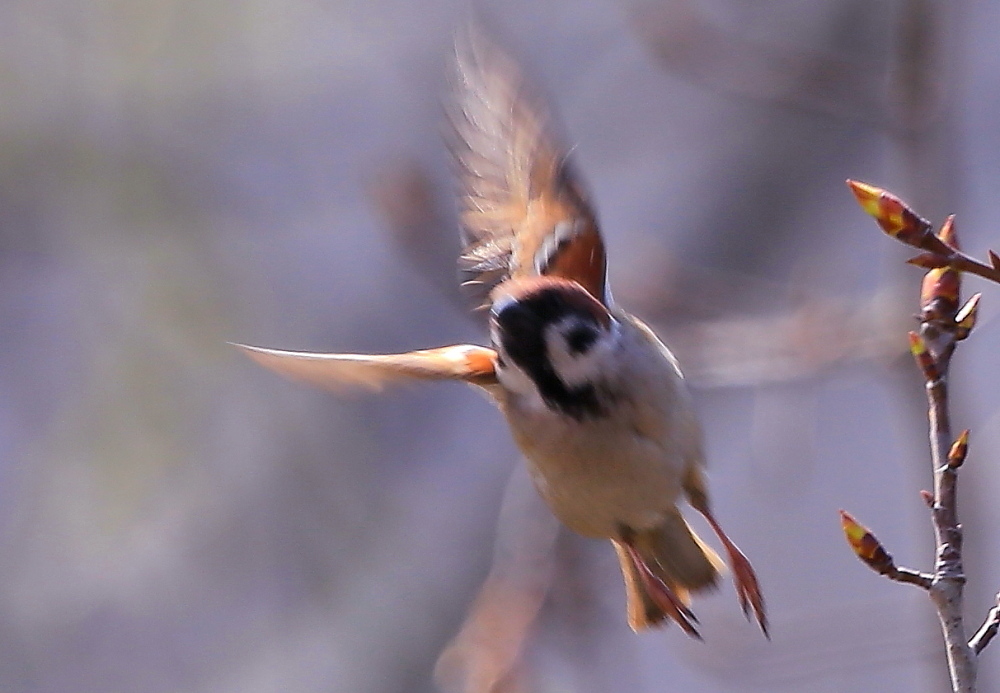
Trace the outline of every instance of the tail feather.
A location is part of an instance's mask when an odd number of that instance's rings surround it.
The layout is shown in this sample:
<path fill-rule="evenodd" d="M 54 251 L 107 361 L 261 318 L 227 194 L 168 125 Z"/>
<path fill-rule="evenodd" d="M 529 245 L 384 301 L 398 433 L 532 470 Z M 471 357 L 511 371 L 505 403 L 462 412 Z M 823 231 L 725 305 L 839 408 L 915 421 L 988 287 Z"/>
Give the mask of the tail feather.
<path fill-rule="evenodd" d="M 691 593 L 714 588 L 724 564 L 717 554 L 694 533 L 679 512 L 673 513 L 660 525 L 652 529 L 633 531 L 628 541 L 652 573 L 658 578 L 685 604 L 689 603 Z M 648 591 L 630 554 L 620 541 L 613 540 L 620 563 L 626 587 L 628 621 L 633 630 L 638 631 L 661 624 L 668 616 Z"/>

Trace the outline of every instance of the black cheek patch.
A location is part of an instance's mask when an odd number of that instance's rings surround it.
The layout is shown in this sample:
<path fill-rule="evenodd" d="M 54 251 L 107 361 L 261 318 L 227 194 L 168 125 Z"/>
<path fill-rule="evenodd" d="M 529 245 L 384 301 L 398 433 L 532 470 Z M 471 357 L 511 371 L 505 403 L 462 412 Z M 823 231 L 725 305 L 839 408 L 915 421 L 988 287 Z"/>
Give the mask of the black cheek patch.
<path fill-rule="evenodd" d="M 548 398 L 542 393 L 543 398 L 551 405 L 577 421 L 600 418 L 604 417 L 608 413 L 597 396 L 597 392 L 594 386 L 589 384 L 567 390 L 560 380 L 561 391 L 551 393 Z"/>
<path fill-rule="evenodd" d="M 571 354 L 581 354 L 587 352 L 598 338 L 598 332 L 594 327 L 587 325 L 576 325 L 565 334 L 566 342 Z"/>

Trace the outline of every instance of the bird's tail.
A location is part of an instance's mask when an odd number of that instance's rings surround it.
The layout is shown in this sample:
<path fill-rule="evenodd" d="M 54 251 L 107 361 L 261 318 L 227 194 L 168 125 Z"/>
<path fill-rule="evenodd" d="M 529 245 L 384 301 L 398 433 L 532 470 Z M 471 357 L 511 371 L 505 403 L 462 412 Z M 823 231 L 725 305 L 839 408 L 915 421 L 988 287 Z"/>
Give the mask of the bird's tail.
<path fill-rule="evenodd" d="M 620 540 L 612 540 L 620 562 L 626 588 L 628 621 L 633 630 L 638 631 L 662 624 L 669 616 L 650 592 L 641 576 L 642 567 L 636 565 L 636 557 L 644 563 L 648 570 L 683 602 L 688 604 L 690 593 L 715 587 L 723 564 L 719 556 L 694 533 L 679 512 L 672 512 L 661 525 L 651 529 L 632 531 L 627 540 L 634 551 L 629 551 Z"/>

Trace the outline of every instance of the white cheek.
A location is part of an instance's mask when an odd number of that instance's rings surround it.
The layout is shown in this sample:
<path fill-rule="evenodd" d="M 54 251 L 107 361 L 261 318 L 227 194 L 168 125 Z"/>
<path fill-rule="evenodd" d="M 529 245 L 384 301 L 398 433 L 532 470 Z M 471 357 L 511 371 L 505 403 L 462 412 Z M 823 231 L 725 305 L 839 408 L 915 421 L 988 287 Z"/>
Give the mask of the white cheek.
<path fill-rule="evenodd" d="M 548 327 L 545 336 L 547 352 L 554 370 L 562 382 L 569 387 L 593 383 L 608 375 L 614 360 L 614 352 L 618 339 L 617 326 L 613 326 L 611 332 L 602 334 L 598 337 L 589 350 L 584 353 L 572 353 L 563 334 L 565 326 L 557 324 Z"/>

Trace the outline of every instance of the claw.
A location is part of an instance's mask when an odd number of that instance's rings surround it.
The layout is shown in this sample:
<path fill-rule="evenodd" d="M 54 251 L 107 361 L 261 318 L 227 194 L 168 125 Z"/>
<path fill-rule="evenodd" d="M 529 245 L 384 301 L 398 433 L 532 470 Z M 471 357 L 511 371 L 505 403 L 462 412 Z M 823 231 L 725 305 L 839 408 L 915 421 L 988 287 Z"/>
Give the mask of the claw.
<path fill-rule="evenodd" d="M 764 601 L 754 569 L 747 558 L 734 544 L 729 552 L 729 560 L 740 605 L 749 621 L 751 617 L 751 610 L 765 636 L 769 638 L 768 624 L 764 606 Z"/>

